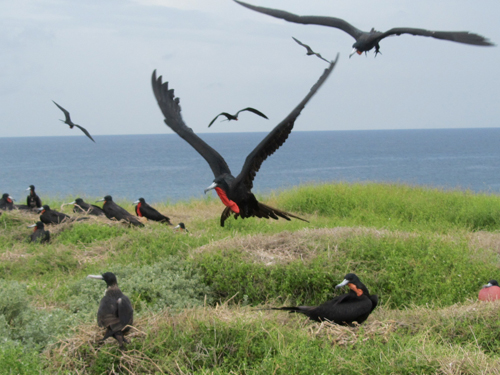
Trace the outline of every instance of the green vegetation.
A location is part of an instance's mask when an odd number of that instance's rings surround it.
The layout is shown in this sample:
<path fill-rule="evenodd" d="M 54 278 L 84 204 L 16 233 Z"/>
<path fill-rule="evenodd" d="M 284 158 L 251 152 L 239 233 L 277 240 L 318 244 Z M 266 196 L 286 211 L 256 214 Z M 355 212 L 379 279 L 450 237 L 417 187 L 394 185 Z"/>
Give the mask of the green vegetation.
<path fill-rule="evenodd" d="M 310 224 L 298 220 L 228 219 L 225 229 L 219 226 L 219 216 L 223 208 L 217 199 L 155 206 L 176 222 L 185 221 L 190 233 L 176 233 L 166 224 L 149 222 L 141 229 L 100 218 L 48 227 L 52 237 L 50 245 L 31 244 L 26 240 L 37 215 L 19 212 L 4 212 L 0 217 L 0 364 L 7 374 L 58 373 L 102 374 L 111 373 L 226 374 L 230 373 L 263 374 L 329 373 L 336 374 L 432 374 L 500 374 L 499 302 L 476 303 L 478 290 L 491 278 L 500 278 L 500 200 L 499 196 L 386 184 L 326 184 L 299 187 L 259 199 L 310 220 Z M 333 288 L 349 272 L 354 272 L 382 302 L 363 326 L 353 328 L 308 322 L 304 317 L 282 312 L 259 310 L 255 307 L 295 304 L 311 305 L 321 303 L 337 294 Z M 126 351 L 121 352 L 113 339 L 98 343 L 104 332 L 95 325 L 95 314 L 106 284 L 85 276 L 110 271 L 116 273 L 121 290 L 131 298 L 135 311 L 135 322 Z M 49 205 L 59 207 L 61 202 L 48 200 Z M 121 202 L 132 213 L 132 205 Z"/>

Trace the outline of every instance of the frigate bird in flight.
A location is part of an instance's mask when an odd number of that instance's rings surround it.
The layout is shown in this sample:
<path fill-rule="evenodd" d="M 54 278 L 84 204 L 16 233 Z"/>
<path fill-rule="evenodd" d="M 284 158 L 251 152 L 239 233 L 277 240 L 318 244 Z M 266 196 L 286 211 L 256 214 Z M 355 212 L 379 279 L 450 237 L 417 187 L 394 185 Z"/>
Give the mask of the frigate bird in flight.
<path fill-rule="evenodd" d="M 69 112 L 54 101 L 53 102 L 58 108 L 62 110 L 65 116 L 65 120 L 59 120 L 61 121 L 68 125 L 69 125 L 70 129 L 71 129 L 76 126 L 78 128 L 89 138 L 94 142 L 96 142 L 94 140 L 86 129 L 81 126 L 76 124 L 72 122 Z"/>

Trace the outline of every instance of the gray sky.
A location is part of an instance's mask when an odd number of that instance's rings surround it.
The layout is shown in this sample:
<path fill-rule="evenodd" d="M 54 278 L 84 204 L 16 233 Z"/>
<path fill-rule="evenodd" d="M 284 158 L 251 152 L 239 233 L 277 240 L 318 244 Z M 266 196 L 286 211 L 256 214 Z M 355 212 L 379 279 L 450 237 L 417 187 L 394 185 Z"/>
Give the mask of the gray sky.
<path fill-rule="evenodd" d="M 184 121 L 197 132 L 268 131 L 284 118 L 305 95 L 327 66 L 326 62 L 305 55 L 305 50 L 292 40 L 292 35 L 331 60 L 340 52 L 340 60 L 335 70 L 296 122 L 295 130 L 332 130 L 478 127 L 497 127 L 500 116 L 500 47 L 477 47 L 409 35 L 384 39 L 381 43 L 381 54 L 375 60 L 372 54 L 348 58 L 354 40 L 342 31 L 327 27 L 295 24 L 253 12 L 229 0 L 0 0 L 0 136 L 33 136 L 82 135 L 75 129 L 71 131 L 57 119 L 65 118 L 52 99 L 70 111 L 73 121 L 87 128 L 92 135 L 170 133 L 152 95 L 150 76 L 155 68 L 180 97 Z M 373 27 L 382 31 L 399 26 L 444 30 L 477 32 L 500 44 L 500 2 L 496 0 L 469 1 L 461 0 L 335 0 L 247 0 L 252 4 L 282 9 L 301 15 L 325 15 L 343 18 L 366 32 Z M 207 130 L 209 121 L 222 111 L 233 112 L 248 106 L 255 107 L 269 116 L 269 121 L 249 113 L 242 113 L 238 122 L 218 122 Z"/>

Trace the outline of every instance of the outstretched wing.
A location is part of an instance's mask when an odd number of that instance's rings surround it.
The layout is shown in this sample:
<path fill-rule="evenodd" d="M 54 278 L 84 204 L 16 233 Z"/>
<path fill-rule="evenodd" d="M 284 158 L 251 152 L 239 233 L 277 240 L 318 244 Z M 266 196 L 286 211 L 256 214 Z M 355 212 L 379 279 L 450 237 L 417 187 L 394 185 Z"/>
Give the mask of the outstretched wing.
<path fill-rule="evenodd" d="M 273 17 L 283 19 L 290 22 L 304 24 L 312 24 L 332 27 L 337 28 L 347 33 L 356 39 L 364 33 L 344 20 L 339 18 L 322 16 L 300 16 L 281 10 L 256 6 L 242 2 L 243 1 L 233 0 L 243 6 L 258 12 L 269 15 Z"/>
<path fill-rule="evenodd" d="M 268 119 L 268 117 L 266 115 L 259 111 L 253 108 L 249 107 L 242 109 L 237 112 L 236 115 L 237 117 L 239 113 L 245 111 L 249 111 L 262 117 Z"/>
<path fill-rule="evenodd" d="M 310 47 L 310 46 L 307 45 L 303 43 L 294 37 L 292 37 L 293 40 L 300 45 L 306 48 L 309 54 L 310 53 L 314 53 Z"/>
<path fill-rule="evenodd" d="M 227 119 L 230 119 L 232 116 L 229 114 L 225 112 L 223 112 L 219 114 L 210 122 L 211 123 L 207 126 L 209 127 L 215 122 L 218 117 L 222 115 L 226 116 Z"/>
<path fill-rule="evenodd" d="M 54 101 L 52 102 L 61 110 L 62 110 L 65 116 L 65 120 L 66 122 L 70 122 L 71 123 L 70 115 L 68 111 L 59 105 Z"/>
<path fill-rule="evenodd" d="M 152 76 L 152 85 L 154 94 L 160 108 L 165 118 L 165 123 L 175 132 L 195 149 L 208 163 L 215 177 L 217 177 L 225 173 L 231 173 L 227 164 L 220 154 L 195 134 L 191 128 L 187 127 L 182 118 L 181 113 L 181 109 L 179 103 L 179 98 L 175 98 L 173 89 L 168 89 L 168 82 L 162 83 L 162 76 L 156 77 L 156 69 Z"/>
<path fill-rule="evenodd" d="M 455 42 L 473 45 L 484 46 L 493 46 L 495 45 L 483 36 L 465 31 L 434 31 L 422 29 L 414 28 L 393 28 L 383 33 L 382 33 L 378 39 L 379 40 L 392 35 L 411 34 L 411 35 L 431 37 L 438 39 L 446 40 Z"/>
<path fill-rule="evenodd" d="M 79 125 L 75 124 L 73 125 L 77 127 L 81 130 L 81 131 L 95 143 L 95 142 L 87 130 Z"/>
<path fill-rule="evenodd" d="M 236 179 L 235 184 L 243 183 L 250 190 L 253 186 L 253 180 L 260 167 L 264 160 L 271 155 L 285 142 L 292 130 L 296 119 L 300 114 L 307 103 L 325 81 L 334 68 L 338 58 L 338 54 L 336 60 L 331 62 L 329 68 L 325 70 L 323 74 L 312 88 L 308 94 L 293 110 L 288 116 L 271 131 L 247 157 L 241 172 Z"/>

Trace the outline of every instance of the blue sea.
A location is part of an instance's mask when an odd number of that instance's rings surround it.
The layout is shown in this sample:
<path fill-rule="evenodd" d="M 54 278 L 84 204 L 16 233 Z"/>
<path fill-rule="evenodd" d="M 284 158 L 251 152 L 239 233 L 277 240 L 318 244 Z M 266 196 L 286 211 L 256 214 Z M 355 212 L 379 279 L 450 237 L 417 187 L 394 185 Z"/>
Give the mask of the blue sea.
<path fill-rule="evenodd" d="M 479 129 L 385 130 L 362 131 L 293 132 L 285 144 L 264 162 L 254 181 L 254 191 L 261 194 L 312 182 L 393 182 L 449 189 L 468 190 L 500 194 L 500 128 Z M 116 200 L 135 200 L 142 196 L 149 202 L 176 201 L 202 197 L 204 188 L 210 185 L 214 177 L 204 159 L 176 134 L 149 135 L 95 136 L 95 144 L 85 137 L 34 137 L 0 138 L 1 171 L 0 193 L 7 192 L 22 203 L 26 196 L 25 189 L 32 183 L 41 197 L 67 198 L 112 196 Z M 239 173 L 246 157 L 268 133 L 199 134 L 208 143 L 224 157 L 235 176 Z"/>

